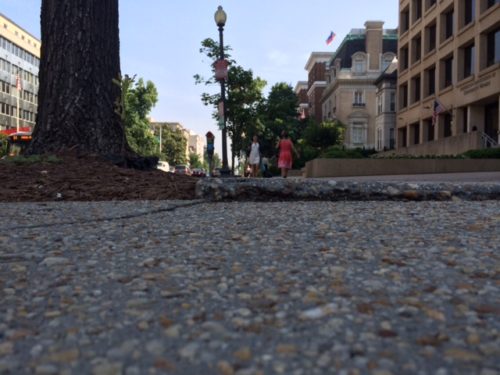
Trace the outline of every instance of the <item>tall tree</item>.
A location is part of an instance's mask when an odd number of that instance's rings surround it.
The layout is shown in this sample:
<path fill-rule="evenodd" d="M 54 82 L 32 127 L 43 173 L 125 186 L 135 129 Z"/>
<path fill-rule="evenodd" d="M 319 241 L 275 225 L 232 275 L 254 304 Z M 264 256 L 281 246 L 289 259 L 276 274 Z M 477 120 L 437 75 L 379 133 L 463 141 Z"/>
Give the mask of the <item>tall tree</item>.
<path fill-rule="evenodd" d="M 264 106 L 261 110 L 262 116 L 262 120 L 265 130 L 261 142 L 261 150 L 270 156 L 275 152 L 275 144 L 280 135 L 283 130 L 287 131 L 293 141 L 299 139 L 305 126 L 298 118 L 297 108 L 298 106 L 298 99 L 292 87 L 288 83 L 276 83 L 271 89 Z"/>
<path fill-rule="evenodd" d="M 122 82 L 122 90 L 125 100 L 125 111 L 124 116 L 126 136 L 129 145 L 137 154 L 146 156 L 159 155 L 159 142 L 155 137 L 150 127 L 148 116 L 158 99 L 158 94 L 154 83 L 150 81 L 145 82 L 141 77 L 134 85 L 135 79 L 126 75 Z"/>
<path fill-rule="evenodd" d="M 187 141 L 183 134 L 181 130 L 177 129 L 174 130 L 169 127 L 164 127 L 162 135 L 162 158 L 168 161 L 170 165 L 177 165 L 184 164 L 188 161 L 186 157 Z"/>
<path fill-rule="evenodd" d="M 250 145 L 252 136 L 260 133 L 262 129 L 259 128 L 258 114 L 257 111 L 260 107 L 263 101 L 263 96 L 262 91 L 267 83 L 259 77 L 254 77 L 252 70 L 247 70 L 238 65 L 230 56 L 227 52 L 232 49 L 228 46 L 225 46 L 225 57 L 231 64 L 228 70 L 228 78 L 225 82 L 227 93 L 227 109 L 226 113 L 227 117 L 227 129 L 229 137 L 231 138 L 232 164 L 234 173 L 235 157 L 239 157 L 240 152 Z M 214 85 L 214 84 L 221 85 L 215 79 L 215 69 L 213 64 L 219 57 L 219 44 L 212 39 L 208 38 L 202 41 L 202 46 L 199 53 L 205 54 L 212 62 L 212 76 L 207 79 L 199 75 L 194 76 L 197 84 Z M 217 108 L 220 100 L 220 93 L 215 94 L 203 93 L 202 98 L 203 103 Z M 217 112 L 214 110 L 214 118 L 217 118 Z"/>
<path fill-rule="evenodd" d="M 118 0 L 74 0 L 70 1 L 50 0 L 42 0 L 41 15 L 41 35 L 42 47 L 41 52 L 39 102 L 37 121 L 28 153 L 35 154 L 57 152 L 69 149 L 76 149 L 83 152 L 121 156 L 133 154 L 127 144 L 123 123 L 123 103 L 121 98 L 118 14 Z"/>

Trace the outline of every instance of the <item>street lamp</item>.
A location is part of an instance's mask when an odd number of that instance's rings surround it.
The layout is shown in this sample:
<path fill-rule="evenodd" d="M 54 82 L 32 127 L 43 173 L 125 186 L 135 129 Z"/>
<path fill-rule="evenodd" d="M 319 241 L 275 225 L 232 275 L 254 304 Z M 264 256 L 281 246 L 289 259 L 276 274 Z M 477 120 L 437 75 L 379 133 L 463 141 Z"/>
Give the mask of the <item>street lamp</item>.
<path fill-rule="evenodd" d="M 221 90 L 222 112 L 222 119 L 223 123 L 222 130 L 222 163 L 221 176 L 229 176 L 230 173 L 228 165 L 227 147 L 226 124 L 227 111 L 226 106 L 225 83 L 225 76 L 220 79 Z M 214 16 L 215 22 L 218 27 L 219 33 L 220 47 L 219 62 L 225 62 L 223 40 L 223 31 L 227 18 L 227 16 L 222 7 L 223 6 L 219 6 Z"/>

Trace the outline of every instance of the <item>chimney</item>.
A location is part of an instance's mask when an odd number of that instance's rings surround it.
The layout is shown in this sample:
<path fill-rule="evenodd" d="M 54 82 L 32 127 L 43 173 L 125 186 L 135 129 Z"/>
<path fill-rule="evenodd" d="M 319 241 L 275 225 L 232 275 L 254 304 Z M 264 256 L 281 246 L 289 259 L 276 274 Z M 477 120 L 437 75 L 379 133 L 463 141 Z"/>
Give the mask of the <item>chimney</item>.
<path fill-rule="evenodd" d="M 380 64 L 381 56 L 383 52 L 383 29 L 384 21 L 365 21 L 366 35 L 366 51 L 369 57 L 368 70 L 380 70 L 381 68 Z"/>

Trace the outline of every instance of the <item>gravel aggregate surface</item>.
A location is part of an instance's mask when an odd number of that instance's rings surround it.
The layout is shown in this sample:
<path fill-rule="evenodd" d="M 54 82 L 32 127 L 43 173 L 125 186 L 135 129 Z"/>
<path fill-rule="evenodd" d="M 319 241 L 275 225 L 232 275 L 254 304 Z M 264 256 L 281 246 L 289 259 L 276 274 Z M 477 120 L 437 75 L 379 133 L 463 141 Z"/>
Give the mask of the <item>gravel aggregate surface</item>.
<path fill-rule="evenodd" d="M 419 375 L 500 375 L 500 201 L 457 201 L 244 202 L 160 201 L 14 203 L 0 203 L 0 374 L 203 374 L 234 375 L 260 374 Z"/>

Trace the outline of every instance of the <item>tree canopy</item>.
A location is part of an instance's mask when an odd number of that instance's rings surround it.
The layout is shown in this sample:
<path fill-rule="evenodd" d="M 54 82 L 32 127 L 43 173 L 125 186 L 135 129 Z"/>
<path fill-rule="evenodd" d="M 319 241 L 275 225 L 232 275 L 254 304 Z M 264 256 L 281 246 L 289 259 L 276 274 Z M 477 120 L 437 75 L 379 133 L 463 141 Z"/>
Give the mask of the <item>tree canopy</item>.
<path fill-rule="evenodd" d="M 159 155 L 159 142 L 151 130 L 148 116 L 158 100 L 158 95 L 156 87 L 152 81 L 145 82 L 141 77 L 136 83 L 134 77 L 130 77 L 126 75 L 122 81 L 122 87 L 125 103 L 124 121 L 127 140 L 130 146 L 137 154 L 145 156 Z"/>

